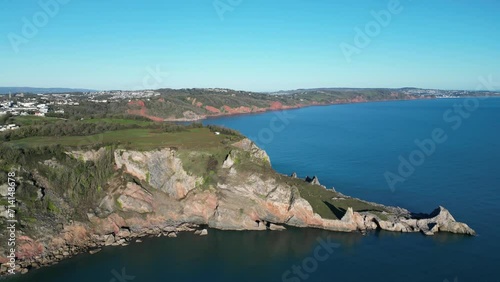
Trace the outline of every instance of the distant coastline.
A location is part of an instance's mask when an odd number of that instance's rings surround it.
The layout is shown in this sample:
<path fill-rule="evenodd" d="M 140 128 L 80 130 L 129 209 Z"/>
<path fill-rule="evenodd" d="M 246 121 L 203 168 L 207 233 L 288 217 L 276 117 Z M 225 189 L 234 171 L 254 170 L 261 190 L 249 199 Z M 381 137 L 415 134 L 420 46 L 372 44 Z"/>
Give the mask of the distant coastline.
<path fill-rule="evenodd" d="M 262 109 L 262 110 L 250 112 L 244 111 L 219 113 L 207 115 L 203 115 L 195 118 L 167 118 L 162 121 L 169 122 L 193 122 L 200 121 L 208 119 L 214 119 L 224 117 L 237 116 L 244 115 L 259 114 L 268 112 L 279 111 L 291 110 L 304 108 L 311 107 L 326 106 L 339 105 L 356 104 L 369 103 L 386 102 L 401 101 L 406 101 L 423 100 L 438 99 L 434 97 L 418 97 L 420 98 L 398 99 L 392 99 L 370 100 L 360 101 L 338 102 L 325 103 L 305 104 L 301 104 L 293 106 L 287 106 L 274 108 L 272 107 Z M 158 117 L 153 117 L 153 121 L 158 121 Z"/>

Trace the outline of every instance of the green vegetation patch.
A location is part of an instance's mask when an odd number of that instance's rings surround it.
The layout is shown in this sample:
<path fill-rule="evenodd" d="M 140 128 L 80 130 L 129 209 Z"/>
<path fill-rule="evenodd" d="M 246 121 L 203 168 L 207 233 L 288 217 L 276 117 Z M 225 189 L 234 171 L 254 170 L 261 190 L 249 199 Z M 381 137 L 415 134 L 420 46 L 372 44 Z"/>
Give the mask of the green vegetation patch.
<path fill-rule="evenodd" d="M 203 178 L 202 182 L 198 188 L 205 189 L 210 188 L 211 186 L 215 187 L 220 178 L 220 169 L 226 157 L 232 149 L 226 146 L 215 146 L 213 147 L 199 147 L 195 150 L 179 149 L 177 155 L 181 160 L 183 164 L 183 168 L 190 174 L 199 177 Z"/>
<path fill-rule="evenodd" d="M 49 123 L 53 123 L 61 120 L 60 118 L 50 117 L 29 116 L 18 116 L 11 118 L 10 122 L 20 126 L 37 125 L 41 125 Z"/>
<path fill-rule="evenodd" d="M 355 212 L 372 212 L 377 215 L 383 215 L 381 212 L 387 211 L 384 208 L 367 203 L 358 199 L 346 197 L 332 190 L 326 189 L 320 186 L 308 183 L 303 180 L 286 177 L 286 182 L 298 188 L 301 197 L 308 201 L 311 205 L 315 213 L 318 213 L 321 217 L 329 219 L 341 219 L 349 207 L 352 207 Z"/>
<path fill-rule="evenodd" d="M 110 124 L 129 125 L 146 126 L 150 126 L 156 124 L 152 121 L 141 120 L 127 119 L 106 118 L 89 118 L 91 119 L 86 119 L 82 120 L 82 122 L 87 123 L 101 124 L 105 123 Z"/>
<path fill-rule="evenodd" d="M 227 135 L 223 134 L 217 135 L 206 128 L 195 128 L 177 132 L 164 132 L 159 129 L 151 129 L 140 128 L 136 129 L 130 129 L 104 132 L 104 133 L 86 136 L 53 136 L 31 137 L 7 142 L 13 145 L 22 146 L 46 146 L 58 144 L 65 147 L 78 147 L 91 146 L 93 147 L 101 145 L 116 144 L 121 148 L 141 150 L 150 150 L 165 147 L 173 147 L 191 149 L 200 149 L 220 146 L 225 140 L 234 139 L 234 136 Z"/>

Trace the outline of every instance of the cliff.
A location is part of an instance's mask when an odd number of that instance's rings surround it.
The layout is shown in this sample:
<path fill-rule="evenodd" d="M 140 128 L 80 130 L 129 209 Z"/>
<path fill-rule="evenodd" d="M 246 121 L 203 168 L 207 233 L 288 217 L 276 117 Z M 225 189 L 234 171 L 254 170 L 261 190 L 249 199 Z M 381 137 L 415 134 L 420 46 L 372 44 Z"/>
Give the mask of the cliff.
<path fill-rule="evenodd" d="M 225 89 L 160 89 L 155 91 L 159 96 L 146 99 L 129 101 L 124 110 L 127 114 L 141 116 L 156 121 L 194 121 L 214 117 L 258 113 L 270 111 L 294 109 L 312 106 L 367 102 L 374 101 L 387 101 L 421 99 L 425 97 L 409 94 L 401 89 L 304 89 L 287 93 L 283 92 L 278 95 L 274 95 Z"/>
<path fill-rule="evenodd" d="M 176 148 L 165 148 L 143 151 L 127 149 L 113 149 L 110 156 L 114 168 L 104 187 L 100 187 L 93 203 L 86 206 L 74 206 L 66 193 L 58 193 L 51 183 L 50 176 L 40 171 L 33 172 L 33 183 L 40 194 L 38 198 L 50 197 L 54 206 L 50 217 L 42 217 L 30 223 L 30 229 L 18 231 L 17 246 L 18 272 L 25 272 L 31 269 L 51 264 L 84 251 L 97 252 L 101 246 L 124 245 L 142 236 L 166 236 L 175 237 L 177 232 L 189 231 L 206 234 L 206 228 L 229 230 L 282 230 L 289 226 L 315 228 L 341 232 L 364 232 L 377 229 L 399 232 L 421 232 L 428 235 L 443 231 L 471 235 L 476 233 L 465 224 L 457 222 L 445 208 L 440 207 L 428 215 L 415 215 L 404 209 L 384 206 L 349 197 L 319 185 L 318 179 L 307 181 L 279 174 L 272 170 L 268 155 L 247 138 L 224 146 L 192 148 L 188 150 Z M 107 157 L 106 148 L 96 150 L 67 152 L 67 156 L 82 163 L 96 163 Z M 1 273 L 5 274 L 7 270 L 7 251 L 4 247 L 1 251 Z M 57 168 L 65 164 L 55 160 L 40 160 L 39 165 Z M 67 216 L 77 209 L 83 217 Z"/>

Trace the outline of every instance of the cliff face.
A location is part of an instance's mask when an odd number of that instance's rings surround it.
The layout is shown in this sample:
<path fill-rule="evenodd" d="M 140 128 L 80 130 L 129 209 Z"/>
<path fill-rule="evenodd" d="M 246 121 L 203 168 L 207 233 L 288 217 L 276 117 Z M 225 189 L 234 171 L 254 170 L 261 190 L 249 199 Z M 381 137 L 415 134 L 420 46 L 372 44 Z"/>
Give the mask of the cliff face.
<path fill-rule="evenodd" d="M 149 152 L 145 152 L 118 150 L 115 151 L 115 163 L 118 168 L 123 168 L 125 172 L 148 184 L 153 188 L 157 190 L 165 193 L 176 200 L 180 200 L 186 197 L 189 192 L 194 189 L 201 180 L 200 177 L 189 175 L 183 168 L 182 161 L 176 157 L 174 150 L 166 148 L 158 151 Z"/>
<path fill-rule="evenodd" d="M 344 93 L 338 96 L 322 91 L 314 94 L 303 96 L 304 99 L 290 95 L 284 98 L 280 96 L 280 101 L 256 95 L 254 100 L 247 92 L 244 98 L 248 100 L 240 105 L 229 106 L 225 103 L 230 102 L 234 105 L 234 100 L 227 97 L 217 96 L 219 99 L 214 99 L 214 93 L 209 94 L 210 99 L 205 99 L 205 97 L 190 97 L 187 93 L 183 96 L 177 96 L 174 104 L 168 100 L 171 95 L 154 100 L 154 104 L 141 100 L 133 100 L 128 103 L 127 114 L 136 115 L 141 116 L 156 121 L 192 121 L 204 119 L 211 117 L 237 115 L 255 113 L 260 113 L 270 111 L 294 109 L 312 106 L 341 104 L 352 103 L 360 103 L 372 101 L 382 101 L 422 99 L 422 97 L 409 95 L 401 93 L 386 93 L 378 97 L 369 97 L 364 94 Z M 175 108 L 175 113 L 165 117 L 164 113 L 173 111 L 165 110 Z M 311 95 L 320 94 L 319 100 L 310 99 Z M 179 104 L 179 100 L 185 102 L 184 104 Z"/>
<path fill-rule="evenodd" d="M 190 224 L 230 230 L 250 230 L 281 229 L 283 225 L 303 227 L 315 227 L 341 231 L 356 231 L 355 221 L 326 220 L 315 214 L 310 204 L 302 198 L 296 188 L 282 183 L 271 177 L 250 173 L 236 166 L 237 159 L 247 157 L 248 161 L 270 168 L 269 158 L 266 153 L 258 148 L 247 138 L 235 144 L 218 173 L 225 178 L 211 187 L 199 188 L 202 184 L 202 177 L 191 175 L 184 169 L 181 160 L 172 149 L 144 152 L 116 150 L 115 155 L 116 166 L 122 169 L 124 173 L 131 175 L 143 183 L 145 187 L 129 182 L 122 186 L 107 197 L 103 203 L 107 208 L 106 212 L 124 217 L 127 228 L 134 232 L 139 232 L 143 229 L 158 226 L 158 221 L 162 222 L 161 228 L 175 227 L 181 224 Z M 137 224 L 134 216 L 122 214 L 131 211 L 137 213 L 146 214 L 146 219 L 155 219 L 152 223 L 147 220 Z M 111 199 L 117 199 L 115 206 Z"/>
<path fill-rule="evenodd" d="M 422 232 L 429 235 L 439 231 L 445 231 L 473 235 L 474 231 L 465 224 L 456 222 L 446 209 L 440 208 L 430 215 L 413 216 L 404 209 L 381 206 L 345 196 L 312 183 L 278 174 L 271 169 L 269 157 L 247 138 L 230 146 L 222 163 L 213 162 L 209 175 L 197 175 L 187 163 L 195 164 L 204 158 L 205 152 L 182 153 L 176 149 L 166 148 L 152 151 L 114 150 L 116 173 L 109 181 L 102 196 L 93 208 L 87 211 L 87 219 L 57 222 L 61 225 L 60 233 L 40 228 L 40 232 L 27 235 L 22 233 L 18 238 L 18 258 L 23 269 L 47 265 L 80 252 L 108 245 L 126 245 L 132 238 L 153 235 L 175 236 L 176 232 L 201 230 L 208 227 L 229 230 L 281 230 L 289 226 L 318 228 L 335 231 L 348 232 L 378 229 L 401 232 Z M 336 207 L 331 207 L 332 216 L 322 216 L 316 212 L 321 207 L 313 206 L 306 197 L 322 197 L 330 202 L 336 199 L 345 206 L 338 215 L 332 214 Z M 86 160 L 98 158 L 103 151 L 71 152 L 70 155 Z M 364 207 L 356 212 L 349 204 Z M 209 181 L 212 174 L 216 174 L 216 181 Z M 1 270 L 4 274 L 7 268 L 3 263 Z M 5 263 L 7 259 L 3 257 L 0 262 Z"/>

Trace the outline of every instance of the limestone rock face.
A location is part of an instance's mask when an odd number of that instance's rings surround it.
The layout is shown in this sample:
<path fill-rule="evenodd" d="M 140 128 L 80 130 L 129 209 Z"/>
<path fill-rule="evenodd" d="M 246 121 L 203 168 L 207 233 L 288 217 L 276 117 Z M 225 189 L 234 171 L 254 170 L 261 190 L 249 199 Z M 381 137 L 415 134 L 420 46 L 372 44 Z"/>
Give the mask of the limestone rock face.
<path fill-rule="evenodd" d="M 231 153 L 229 153 L 224 162 L 222 166 L 222 168 L 226 168 L 224 169 L 230 168 L 234 165 L 234 161 Z"/>
<path fill-rule="evenodd" d="M 476 235 L 475 231 L 466 224 L 464 223 L 457 222 L 449 212 L 448 210 L 440 206 L 429 215 L 425 214 L 409 215 L 405 217 L 399 217 L 384 221 L 380 220 L 378 224 L 381 229 L 389 231 L 402 232 L 421 232 L 427 235 L 433 235 L 437 232 L 441 231 L 469 235 Z"/>
<path fill-rule="evenodd" d="M 415 215 L 401 208 L 377 206 L 390 211 L 381 213 L 355 211 L 349 206 L 340 220 L 323 218 L 315 212 L 310 203 L 300 195 L 299 188 L 295 186 L 299 181 L 271 171 L 269 157 L 250 140 L 244 139 L 234 145 L 219 170 L 216 183 L 207 187 L 201 185 L 203 177 L 186 172 L 175 150 L 165 149 L 142 152 L 136 151 L 116 150 L 114 156 L 117 172 L 102 198 L 98 200 L 96 206 L 86 212 L 87 220 L 63 222 L 59 231 L 34 238 L 19 236 L 19 262 L 22 268 L 47 265 L 84 251 L 95 250 L 105 246 L 127 245 L 131 241 L 144 236 L 161 236 L 176 237 L 177 232 L 188 231 L 206 235 L 209 228 L 228 230 L 284 230 L 287 226 L 317 228 L 340 232 L 364 231 L 378 229 L 397 232 L 421 232 L 428 235 L 443 231 L 462 234 L 475 235 L 475 231 L 465 224 L 457 222 L 446 208 L 440 207 L 428 215 Z M 236 156 L 251 156 L 238 161 L 249 161 L 258 167 L 254 170 L 246 171 L 244 166 L 236 166 Z M 79 152 L 80 158 L 93 158 L 99 151 L 91 153 Z M 348 200 L 348 196 L 338 193 L 333 195 L 337 201 Z M 309 181 L 315 185 L 320 185 L 316 177 Z M 130 175 L 138 179 L 137 183 L 130 181 Z M 0 256 L 0 262 L 7 258 Z"/>
<path fill-rule="evenodd" d="M 106 148 L 100 148 L 99 150 L 81 151 L 73 151 L 66 153 L 69 155 L 77 159 L 80 159 L 84 161 L 94 161 L 100 158 L 105 154 L 106 150 Z"/>
<path fill-rule="evenodd" d="M 468 226 L 467 224 L 458 222 L 455 220 L 448 210 L 441 206 L 440 206 L 429 215 L 429 218 L 425 218 L 417 220 L 417 224 L 423 231 L 428 229 L 429 235 L 431 235 L 438 231 L 442 231 L 454 233 L 472 235 L 476 235 L 475 231 Z"/>
<path fill-rule="evenodd" d="M 246 138 L 232 145 L 244 151 L 250 152 L 253 158 L 260 160 L 268 164 L 270 164 L 270 159 L 266 152 L 258 147 L 254 142 L 247 138 Z"/>
<path fill-rule="evenodd" d="M 305 181 L 314 185 L 321 185 L 317 176 L 313 176 L 311 179 L 308 175 L 305 180 Z"/>
<path fill-rule="evenodd" d="M 138 185 L 130 182 L 126 184 L 126 188 L 118 198 L 117 201 L 120 205 L 123 211 L 133 211 L 139 213 L 149 213 L 153 211 L 153 204 L 152 206 L 153 199 L 151 195 L 147 194 L 147 192 Z"/>
<path fill-rule="evenodd" d="M 0 196 L 2 197 L 6 197 L 8 194 L 8 185 L 4 183 L 5 184 L 0 185 Z"/>
<path fill-rule="evenodd" d="M 146 182 L 156 189 L 160 190 L 177 199 L 183 199 L 189 192 L 195 188 L 196 184 L 199 179 L 190 175 L 183 169 L 181 160 L 176 155 L 174 150 L 166 148 L 161 150 L 145 152 L 118 150 L 115 151 L 115 161 L 118 168 L 123 168 L 128 173 Z"/>
<path fill-rule="evenodd" d="M 312 183 L 310 184 L 321 185 L 318 178 L 316 177 L 318 176 L 314 176 L 311 182 Z"/>

